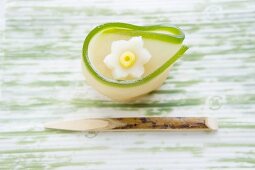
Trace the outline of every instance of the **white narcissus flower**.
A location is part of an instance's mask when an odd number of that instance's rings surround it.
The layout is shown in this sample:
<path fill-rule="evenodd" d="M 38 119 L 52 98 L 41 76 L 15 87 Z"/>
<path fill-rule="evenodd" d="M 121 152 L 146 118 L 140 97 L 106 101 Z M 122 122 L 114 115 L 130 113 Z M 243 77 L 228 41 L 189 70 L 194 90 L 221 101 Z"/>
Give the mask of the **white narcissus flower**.
<path fill-rule="evenodd" d="M 108 68 L 112 70 L 112 74 L 113 78 L 119 80 L 123 80 L 129 76 L 133 78 L 140 78 L 144 73 L 144 64 L 145 64 L 150 60 L 151 56 L 151 55 L 148 50 L 143 47 L 143 41 L 141 36 L 137 37 L 133 37 L 129 40 L 120 40 L 112 42 L 111 49 L 111 53 L 104 58 L 104 62 Z"/>

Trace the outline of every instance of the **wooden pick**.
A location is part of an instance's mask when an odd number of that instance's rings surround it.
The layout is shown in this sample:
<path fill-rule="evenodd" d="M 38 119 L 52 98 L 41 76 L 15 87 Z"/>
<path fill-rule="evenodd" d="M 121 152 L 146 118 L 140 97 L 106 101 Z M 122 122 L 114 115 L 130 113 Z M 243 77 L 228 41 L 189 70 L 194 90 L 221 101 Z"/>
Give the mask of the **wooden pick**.
<path fill-rule="evenodd" d="M 215 119 L 206 117 L 126 117 L 124 118 L 94 118 L 74 120 L 61 121 L 50 123 L 45 124 L 45 128 L 54 129 L 64 130 L 77 131 L 213 131 L 218 129 L 217 121 Z"/>

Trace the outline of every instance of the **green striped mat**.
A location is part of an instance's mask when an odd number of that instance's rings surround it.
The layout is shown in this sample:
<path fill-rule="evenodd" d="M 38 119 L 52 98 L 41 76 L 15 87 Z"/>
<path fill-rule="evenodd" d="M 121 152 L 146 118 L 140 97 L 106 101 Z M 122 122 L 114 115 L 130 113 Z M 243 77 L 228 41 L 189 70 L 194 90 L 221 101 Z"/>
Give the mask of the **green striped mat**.
<path fill-rule="evenodd" d="M 5 7 L 5 26 L 1 28 L 1 58 L 0 139 L 0 169 L 66 169 L 121 170 L 125 169 L 146 170 L 193 169 L 255 169 L 255 30 L 255 3 L 251 0 L 223 0 L 219 1 L 197 0 L 170 1 L 136 0 L 123 1 L 109 0 L 80 1 L 56 0 L 6 0 Z M 158 90 L 130 104 L 119 103 L 113 102 L 97 93 L 85 83 L 81 71 L 80 64 L 82 43 L 89 30 L 102 23 L 114 21 L 128 22 L 141 25 L 160 24 L 174 24 L 182 28 L 186 34 L 186 43 L 191 47 L 183 58 L 174 65 L 165 84 Z M 122 116 L 139 116 L 137 115 L 156 116 L 209 116 L 218 118 L 220 127 L 218 133 L 138 133 L 70 133 L 59 131 L 47 130 L 43 129 L 43 123 L 54 120 L 81 117 Z"/>

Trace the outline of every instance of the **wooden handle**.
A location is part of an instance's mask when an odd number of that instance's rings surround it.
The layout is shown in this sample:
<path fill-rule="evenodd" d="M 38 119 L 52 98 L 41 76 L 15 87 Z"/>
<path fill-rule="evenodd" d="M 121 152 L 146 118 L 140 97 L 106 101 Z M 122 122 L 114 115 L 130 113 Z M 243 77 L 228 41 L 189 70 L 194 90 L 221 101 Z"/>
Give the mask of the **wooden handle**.
<path fill-rule="evenodd" d="M 166 131 L 164 130 L 173 131 L 184 131 L 188 130 L 199 131 L 207 131 L 216 130 L 217 128 L 217 124 L 215 120 L 211 118 L 210 119 L 206 117 L 131 117 L 129 118 L 112 118 L 102 119 L 100 120 L 107 121 L 108 121 L 108 125 L 102 128 L 97 129 L 100 131 L 104 130 L 107 131 L 141 131 L 150 130 L 148 131 L 155 130 L 159 130 Z"/>

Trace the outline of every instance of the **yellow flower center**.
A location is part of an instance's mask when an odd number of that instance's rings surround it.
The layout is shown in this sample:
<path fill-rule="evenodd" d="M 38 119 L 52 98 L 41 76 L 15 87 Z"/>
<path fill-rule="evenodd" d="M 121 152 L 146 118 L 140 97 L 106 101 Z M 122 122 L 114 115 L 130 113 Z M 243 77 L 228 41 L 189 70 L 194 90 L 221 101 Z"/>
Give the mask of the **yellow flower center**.
<path fill-rule="evenodd" d="M 135 54 L 129 51 L 124 52 L 120 57 L 119 60 L 121 66 L 125 68 L 129 68 L 134 65 L 135 61 L 136 61 L 136 57 Z"/>

